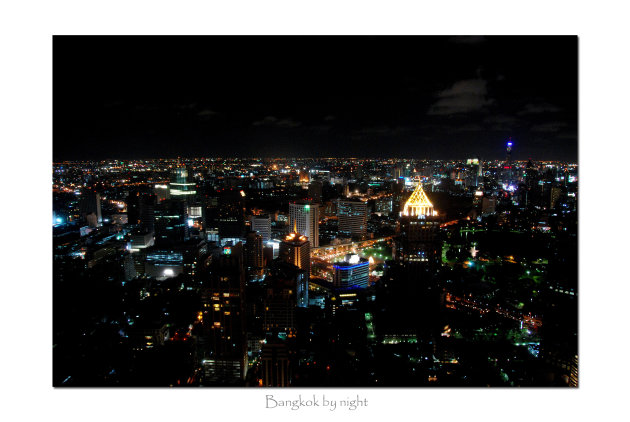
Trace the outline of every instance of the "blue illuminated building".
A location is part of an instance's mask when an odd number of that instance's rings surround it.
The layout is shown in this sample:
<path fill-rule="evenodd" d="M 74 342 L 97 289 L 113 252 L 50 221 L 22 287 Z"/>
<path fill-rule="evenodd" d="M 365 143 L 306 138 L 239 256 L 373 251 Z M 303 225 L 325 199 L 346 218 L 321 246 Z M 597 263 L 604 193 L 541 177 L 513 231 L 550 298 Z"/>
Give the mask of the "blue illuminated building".
<path fill-rule="evenodd" d="M 334 274 L 333 283 L 334 287 L 342 289 L 363 288 L 368 287 L 369 279 L 369 263 L 368 259 L 362 258 L 355 254 L 347 254 L 344 261 L 333 264 Z"/>

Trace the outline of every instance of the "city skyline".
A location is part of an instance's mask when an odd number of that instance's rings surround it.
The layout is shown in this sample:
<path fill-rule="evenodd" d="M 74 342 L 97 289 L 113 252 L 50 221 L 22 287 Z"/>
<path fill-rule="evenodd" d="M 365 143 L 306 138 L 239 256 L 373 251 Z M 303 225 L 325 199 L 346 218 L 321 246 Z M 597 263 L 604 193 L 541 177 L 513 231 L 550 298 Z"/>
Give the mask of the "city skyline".
<path fill-rule="evenodd" d="M 483 162 L 474 158 L 464 161 L 315 159 L 214 159 L 75 162 L 53 163 L 53 239 L 55 306 L 54 386 L 61 386 L 337 386 L 578 386 L 577 324 L 577 233 L 578 165 L 569 163 L 512 161 L 513 145 L 506 145 L 504 160 Z M 100 348 L 111 351 L 111 356 L 101 356 Z"/>
<path fill-rule="evenodd" d="M 270 387 L 384 387 L 421 386 L 572 387 L 579 386 L 578 295 L 577 37 L 54 37 L 54 130 L 52 171 L 53 341 L 53 386 Z"/>

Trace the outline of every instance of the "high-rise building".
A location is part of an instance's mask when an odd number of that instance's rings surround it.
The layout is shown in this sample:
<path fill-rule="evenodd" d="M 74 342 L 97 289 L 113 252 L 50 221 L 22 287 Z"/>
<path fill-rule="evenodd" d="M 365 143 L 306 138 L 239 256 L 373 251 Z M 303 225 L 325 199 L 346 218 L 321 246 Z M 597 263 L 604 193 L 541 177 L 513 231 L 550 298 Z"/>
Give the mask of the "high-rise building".
<path fill-rule="evenodd" d="M 550 199 L 550 207 L 551 209 L 555 208 L 562 194 L 562 189 L 559 187 L 553 187 L 551 188 Z"/>
<path fill-rule="evenodd" d="M 87 191 L 83 193 L 79 202 L 79 209 L 80 213 L 83 218 L 87 218 L 87 215 L 94 214 L 96 223 L 94 226 L 102 224 L 101 201 L 101 197 L 99 193 L 90 191 Z"/>
<path fill-rule="evenodd" d="M 467 159 L 466 166 L 467 164 L 466 181 L 466 186 L 474 186 L 476 187 L 483 183 L 481 167 L 482 163 L 479 158 L 473 158 L 471 159 Z"/>
<path fill-rule="evenodd" d="M 508 185 L 514 182 L 514 165 L 512 160 L 512 156 L 513 142 L 510 136 L 506 144 L 506 159 L 501 173 L 503 177 L 501 177 L 503 184 Z"/>
<path fill-rule="evenodd" d="M 309 199 L 317 203 L 321 203 L 322 201 L 322 195 L 323 183 L 319 180 L 314 180 L 309 183 L 308 191 L 308 195 Z"/>
<path fill-rule="evenodd" d="M 494 197 L 485 197 L 485 195 L 482 199 L 481 206 L 481 211 L 483 216 L 486 216 L 495 213 L 496 207 L 496 198 Z"/>
<path fill-rule="evenodd" d="M 306 237 L 297 233 L 292 233 L 287 235 L 280 244 L 279 251 L 279 256 L 283 261 L 288 262 L 298 267 L 303 270 L 310 276 L 310 243 Z"/>
<path fill-rule="evenodd" d="M 390 215 L 393 210 L 393 201 L 391 197 L 387 197 L 383 198 L 380 198 L 375 201 L 374 208 L 374 212 L 380 215 Z"/>
<path fill-rule="evenodd" d="M 155 244 L 159 246 L 165 246 L 179 243 L 189 239 L 189 231 L 187 209 L 185 201 L 181 199 L 169 199 L 157 204 L 154 211 L 155 217 Z"/>
<path fill-rule="evenodd" d="M 154 232 L 155 219 L 155 215 L 156 195 L 145 195 L 141 197 L 140 218 L 140 229 L 145 232 Z"/>
<path fill-rule="evenodd" d="M 217 226 L 221 239 L 242 238 L 245 229 L 244 218 L 244 205 L 242 195 L 236 190 L 226 190 L 218 199 L 218 206 L 216 212 L 215 223 Z"/>
<path fill-rule="evenodd" d="M 295 314 L 296 307 L 308 307 L 308 275 L 305 271 L 290 263 L 284 262 L 281 260 L 275 260 L 270 269 L 270 274 L 267 280 L 267 291 L 264 301 L 264 313 L 263 326 L 266 332 L 283 333 L 289 335 L 295 334 L 297 324 Z"/>
<path fill-rule="evenodd" d="M 131 253 L 126 253 L 124 256 L 123 261 L 124 281 L 130 281 L 136 277 L 137 273 L 135 268 L 135 264 Z"/>
<path fill-rule="evenodd" d="M 291 231 L 307 237 L 311 247 L 319 247 L 319 204 L 313 203 L 310 201 L 298 201 L 290 204 L 290 208 L 289 223 Z"/>
<path fill-rule="evenodd" d="M 362 162 L 358 162 L 356 165 L 356 167 L 354 169 L 353 174 L 356 180 L 363 180 L 363 164 Z"/>
<path fill-rule="evenodd" d="M 333 285 L 337 288 L 343 289 L 356 288 L 364 288 L 368 287 L 369 279 L 369 262 L 367 258 L 362 258 L 355 254 L 347 254 L 343 262 L 338 262 L 333 265 L 334 271 Z"/>
<path fill-rule="evenodd" d="M 439 241 L 438 234 L 441 221 L 436 217 L 430 216 L 422 218 L 407 216 L 400 217 L 400 237 L 397 243 L 398 249 L 396 252 L 397 257 L 407 263 L 420 263 L 432 265 L 438 265 L 441 254 L 441 242 Z"/>
<path fill-rule="evenodd" d="M 154 191 L 153 191 L 157 198 L 157 201 L 160 202 L 166 199 L 170 199 L 170 192 L 169 187 L 168 185 L 160 184 L 156 184 L 154 187 Z"/>
<path fill-rule="evenodd" d="M 154 235 L 152 232 L 138 231 L 133 231 L 130 238 L 131 244 L 131 251 L 134 252 L 150 247 L 154 245 Z"/>
<path fill-rule="evenodd" d="M 261 353 L 262 369 L 262 386 L 267 387 L 286 387 L 290 385 L 291 373 L 289 355 L 289 350 L 287 345 L 277 337 L 273 337 L 263 345 Z"/>
<path fill-rule="evenodd" d="M 418 185 L 410 197 L 405 204 L 402 214 L 403 216 L 416 217 L 421 217 L 437 215 L 432 204 L 423 189 L 420 181 Z"/>
<path fill-rule="evenodd" d="M 405 262 L 410 263 L 426 263 L 432 265 L 438 264 L 440 256 L 441 246 L 437 236 L 439 229 L 440 221 L 432 204 L 419 183 L 416 189 L 406 203 L 400 217 L 400 235 L 397 244 L 396 256 Z"/>
<path fill-rule="evenodd" d="M 204 383 L 214 385 L 237 384 L 243 380 L 246 374 L 247 362 L 247 338 L 245 324 L 245 273 L 243 265 L 243 256 L 242 243 L 225 248 L 223 254 L 212 260 L 208 282 L 202 290 L 202 303 L 205 310 L 199 317 L 202 322 L 204 331 L 201 339 L 202 349 L 202 363 L 204 370 Z"/>
<path fill-rule="evenodd" d="M 247 233 L 245 240 L 246 242 L 244 248 L 245 264 L 249 278 L 255 278 L 261 275 L 264 267 L 263 246 L 263 240 L 262 236 L 253 231 Z"/>
<path fill-rule="evenodd" d="M 143 194 L 138 191 L 135 191 L 130 193 L 126 200 L 128 220 L 128 224 L 136 225 L 141 232 L 149 233 L 154 231 L 156 197 L 156 195 Z"/>
<path fill-rule="evenodd" d="M 343 235 L 361 237 L 365 237 L 367 232 L 367 202 L 361 201 L 340 200 L 340 199 L 337 206 L 338 226 L 339 233 Z"/>
<path fill-rule="evenodd" d="M 191 181 L 190 172 L 189 168 L 181 164 L 177 164 L 177 166 L 171 170 L 169 189 L 171 197 L 184 197 L 196 194 L 196 184 Z"/>
<path fill-rule="evenodd" d="M 263 242 L 268 242 L 271 238 L 271 220 L 268 214 L 258 215 L 252 216 L 250 220 L 251 222 L 251 230 L 256 232 L 263 237 L 262 238 Z"/>
<path fill-rule="evenodd" d="M 128 220 L 128 224 L 135 225 L 140 225 L 141 200 L 141 194 L 137 191 L 133 191 L 135 192 L 130 192 L 126 199 L 126 205 Z"/>

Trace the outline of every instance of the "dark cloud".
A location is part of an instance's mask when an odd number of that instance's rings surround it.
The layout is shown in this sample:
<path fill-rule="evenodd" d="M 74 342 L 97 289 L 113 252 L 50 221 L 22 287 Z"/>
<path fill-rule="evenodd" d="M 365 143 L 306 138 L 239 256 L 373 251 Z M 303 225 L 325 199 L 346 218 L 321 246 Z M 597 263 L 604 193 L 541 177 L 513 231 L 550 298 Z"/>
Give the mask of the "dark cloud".
<path fill-rule="evenodd" d="M 449 88 L 437 94 L 438 100 L 429 108 L 428 115 L 448 115 L 481 111 L 494 102 L 494 100 L 488 97 L 487 81 L 483 79 L 470 79 L 456 82 Z"/>
<path fill-rule="evenodd" d="M 299 127 L 302 123 L 289 118 L 283 118 L 281 119 L 274 116 L 265 116 L 262 120 L 254 121 L 253 124 L 255 126 L 271 127 L 284 128 L 292 128 Z"/>
<path fill-rule="evenodd" d="M 200 120 L 205 121 L 212 121 L 217 119 L 215 118 L 222 116 L 222 114 L 213 110 L 209 109 L 203 109 L 196 113 L 196 115 Z"/>
<path fill-rule="evenodd" d="M 553 113 L 562 111 L 562 109 L 554 105 L 547 103 L 541 103 L 537 104 L 527 103 L 522 110 L 517 113 L 517 115 L 525 115 L 547 113 Z"/>

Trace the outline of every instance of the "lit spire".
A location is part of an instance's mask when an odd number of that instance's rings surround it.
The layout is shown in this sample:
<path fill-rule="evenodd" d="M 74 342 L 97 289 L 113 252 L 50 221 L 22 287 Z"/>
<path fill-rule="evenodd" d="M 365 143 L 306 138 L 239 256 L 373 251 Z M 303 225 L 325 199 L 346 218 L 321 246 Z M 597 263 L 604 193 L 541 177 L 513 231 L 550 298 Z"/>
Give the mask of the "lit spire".
<path fill-rule="evenodd" d="M 422 187 L 422 183 L 418 181 L 418 185 L 406 203 L 404 207 L 402 215 L 407 216 L 418 216 L 422 215 L 427 216 L 435 215 L 437 213 L 434 212 L 433 205 L 429 200 L 427 196 Z"/>

